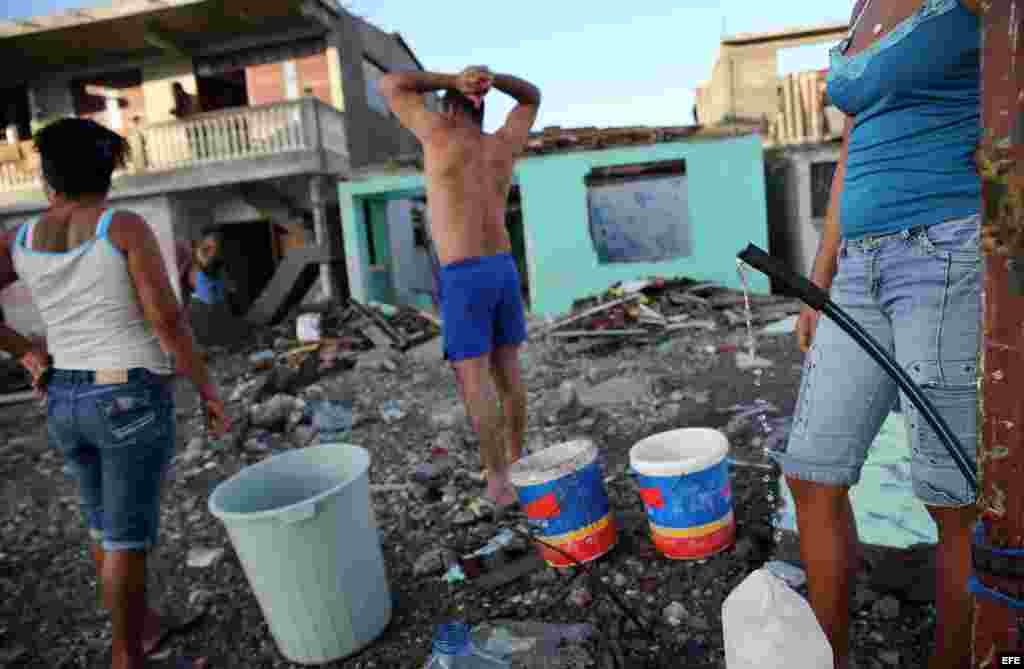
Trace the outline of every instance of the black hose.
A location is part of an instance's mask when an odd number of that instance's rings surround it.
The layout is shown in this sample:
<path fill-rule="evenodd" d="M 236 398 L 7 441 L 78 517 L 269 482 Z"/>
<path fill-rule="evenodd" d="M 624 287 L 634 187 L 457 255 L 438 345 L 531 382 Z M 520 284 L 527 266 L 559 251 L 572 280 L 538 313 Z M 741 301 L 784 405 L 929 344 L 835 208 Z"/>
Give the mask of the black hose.
<path fill-rule="evenodd" d="M 932 427 L 962 473 L 975 491 L 978 487 L 977 476 L 971 465 L 962 445 L 934 406 L 895 359 L 876 340 L 829 298 L 828 294 L 803 277 L 795 273 L 783 263 L 751 243 L 747 248 L 738 254 L 739 259 L 772 278 L 788 292 L 830 318 L 842 329 L 887 372 Z"/>

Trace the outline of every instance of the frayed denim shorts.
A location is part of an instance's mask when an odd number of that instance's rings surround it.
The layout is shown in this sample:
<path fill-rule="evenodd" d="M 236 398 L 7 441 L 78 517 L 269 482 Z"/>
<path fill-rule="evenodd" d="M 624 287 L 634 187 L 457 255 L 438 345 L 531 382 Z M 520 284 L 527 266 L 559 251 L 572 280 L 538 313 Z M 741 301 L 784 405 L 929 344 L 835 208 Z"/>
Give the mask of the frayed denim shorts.
<path fill-rule="evenodd" d="M 175 452 L 176 421 L 171 377 L 156 375 L 144 369 L 129 369 L 127 384 L 96 385 L 92 372 L 55 369 L 48 387 L 48 431 L 50 443 L 63 453 L 69 470 L 79 485 L 81 509 L 91 535 L 107 551 L 150 549 L 158 543 L 161 490 Z"/>
<path fill-rule="evenodd" d="M 980 218 L 976 216 L 896 233 L 843 241 L 830 298 L 890 352 L 935 406 L 964 447 L 972 464 L 976 466 L 978 395 L 977 377 L 981 326 L 982 258 L 979 246 Z M 899 387 L 867 353 L 825 315 L 821 317 L 805 362 L 791 437 L 781 450 L 769 452 L 789 478 L 850 487 L 858 482 L 870 447 L 897 400 Z M 901 398 L 911 452 L 911 473 L 915 495 L 928 506 L 957 507 L 974 503 L 976 494 L 930 425 L 907 398 Z"/>

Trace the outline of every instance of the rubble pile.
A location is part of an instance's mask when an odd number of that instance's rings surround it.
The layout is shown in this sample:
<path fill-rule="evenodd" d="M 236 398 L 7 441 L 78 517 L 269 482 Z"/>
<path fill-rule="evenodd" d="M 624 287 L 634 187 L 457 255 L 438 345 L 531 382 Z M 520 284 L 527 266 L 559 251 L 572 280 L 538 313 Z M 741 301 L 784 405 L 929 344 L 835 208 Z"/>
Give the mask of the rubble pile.
<path fill-rule="evenodd" d="M 542 667 L 724 666 L 721 603 L 750 572 L 771 560 L 799 560 L 772 525 L 781 499 L 777 472 L 760 466 L 768 439 L 761 425 L 792 414 L 802 358 L 791 336 L 760 339 L 759 353 L 775 361 L 756 390 L 734 360 L 735 345 L 745 336 L 743 294 L 685 279 L 651 280 L 618 285 L 576 305 L 569 318 L 553 323 L 533 322 L 535 332 L 643 330 L 645 335 L 607 337 L 610 342 L 660 343 L 598 357 L 566 354 L 568 337 L 538 336 L 521 356 L 528 395 L 527 453 L 580 437 L 594 440 L 619 535 L 616 549 L 582 568 L 549 569 L 521 531 L 529 526 L 521 515 L 496 519 L 480 498 L 485 486 L 477 438 L 462 403 L 451 366 L 401 351 L 418 337 L 435 337 L 439 328 L 433 318 L 414 309 L 343 303 L 322 310 L 300 329 L 298 312 L 275 327 L 257 329 L 231 347 L 207 349 L 211 371 L 236 423 L 223 443 L 204 433 L 203 409 L 189 383 L 179 379 L 178 448 L 164 506 L 154 605 L 177 614 L 208 606 L 208 622 L 168 646 L 168 652 L 197 651 L 217 659 L 217 666 L 281 669 L 291 666 L 280 655 L 225 529 L 206 509 L 211 490 L 243 468 L 284 451 L 314 443 L 324 424 L 316 407 L 331 401 L 350 440 L 371 453 L 370 490 L 396 613 L 395 627 L 360 655 L 328 665 L 340 669 L 424 666 L 436 623 L 458 619 L 475 626 L 511 620 L 529 626 L 590 625 L 596 632 L 574 648 L 587 656 L 551 656 Z M 93 564 L 82 556 L 85 541 L 74 480 L 61 472 L 61 455 L 46 442 L 45 412 L 30 405 L 0 407 L 0 471 L 13 502 L 0 512 L 0 527 L 8 537 L 1 557 L 22 568 L 28 579 L 0 574 L 0 595 L 10 604 L 0 636 L 0 664 L 19 652 L 21 666 L 100 666 L 109 659 L 109 625 L 96 613 Z M 738 532 L 736 546 L 704 561 L 676 562 L 662 558 L 651 543 L 648 516 L 627 457 L 632 444 L 655 433 L 687 426 L 711 427 L 729 433 L 733 503 Z M 855 582 L 854 649 L 871 669 L 923 661 L 919 643 L 934 627 L 933 593 L 907 591 L 925 565 L 923 558 L 899 573 L 871 559 Z M 759 296 L 753 298 L 754 321 L 767 322 L 797 310 L 797 303 Z M 669 329 L 674 325 L 712 320 L 714 328 Z M 67 635 L 67 619 L 78 621 L 75 635 Z"/>
<path fill-rule="evenodd" d="M 743 292 L 685 278 L 668 279 L 657 277 L 649 279 L 616 284 L 603 294 L 574 302 L 572 313 L 543 329 L 541 335 L 562 340 L 571 340 L 595 338 L 646 341 L 688 331 L 715 332 L 722 328 L 729 330 L 746 325 L 746 299 Z M 795 300 L 775 296 L 749 295 L 752 324 L 769 323 L 800 312 L 801 304 Z"/>

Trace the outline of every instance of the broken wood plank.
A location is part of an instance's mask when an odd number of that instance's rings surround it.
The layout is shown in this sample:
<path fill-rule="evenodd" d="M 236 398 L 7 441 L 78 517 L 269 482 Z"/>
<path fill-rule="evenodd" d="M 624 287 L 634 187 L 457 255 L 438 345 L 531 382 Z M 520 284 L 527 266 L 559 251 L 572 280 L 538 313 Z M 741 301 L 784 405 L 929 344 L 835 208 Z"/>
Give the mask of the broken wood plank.
<path fill-rule="evenodd" d="M 628 330 L 577 330 L 551 333 L 551 337 L 558 338 L 593 337 L 622 337 L 639 336 L 653 334 L 651 331 L 644 329 L 630 329 Z"/>
<path fill-rule="evenodd" d="M 665 316 L 659 312 L 640 303 L 638 306 L 640 314 L 640 320 L 657 324 L 665 324 L 666 320 Z"/>
<path fill-rule="evenodd" d="M 673 292 L 668 295 L 669 302 L 677 306 L 682 306 L 686 304 L 691 304 L 699 306 L 703 308 L 709 308 L 708 300 L 699 296 L 683 292 Z"/>
<path fill-rule="evenodd" d="M 534 572 L 544 569 L 547 565 L 537 551 L 531 551 L 528 555 L 516 561 L 507 563 L 490 572 L 485 574 L 474 581 L 474 590 L 478 592 L 495 589 L 514 582 Z"/>
<path fill-rule="evenodd" d="M 22 392 L 0 395 L 0 405 L 6 405 L 30 402 L 31 401 L 36 398 L 34 391 L 30 390 Z"/>
<path fill-rule="evenodd" d="M 671 332 L 689 329 L 704 329 L 708 331 L 713 331 L 717 329 L 717 325 L 714 321 L 708 320 L 702 320 L 698 321 L 689 321 L 669 324 L 666 329 Z"/>
<path fill-rule="evenodd" d="M 387 319 L 373 308 L 362 304 L 355 300 L 350 300 L 350 304 L 361 313 L 368 318 L 377 326 L 399 347 L 403 346 L 406 342 L 406 338 L 401 335 L 387 320 Z"/>
<path fill-rule="evenodd" d="M 605 303 L 584 311 L 578 314 L 557 322 L 546 329 L 545 334 L 554 332 L 568 325 L 579 321 L 588 317 L 608 310 L 612 308 L 638 300 L 643 297 L 643 293 L 635 293 L 620 299 Z"/>

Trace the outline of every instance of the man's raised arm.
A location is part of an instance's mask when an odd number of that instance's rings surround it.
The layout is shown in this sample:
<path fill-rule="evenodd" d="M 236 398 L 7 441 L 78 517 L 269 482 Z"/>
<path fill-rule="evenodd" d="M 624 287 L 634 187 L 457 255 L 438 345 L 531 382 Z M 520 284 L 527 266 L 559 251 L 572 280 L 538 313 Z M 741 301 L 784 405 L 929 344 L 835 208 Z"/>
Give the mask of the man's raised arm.
<path fill-rule="evenodd" d="M 437 122 L 437 115 L 426 108 L 424 94 L 440 90 L 456 88 L 457 76 L 418 71 L 404 71 L 386 74 L 379 82 L 379 91 L 403 125 L 417 135 L 422 142 Z"/>
<path fill-rule="evenodd" d="M 530 131 L 537 117 L 541 100 L 541 93 L 538 87 L 527 81 L 510 75 L 502 74 L 495 74 L 493 80 L 493 87 L 515 99 L 518 103 L 509 114 L 504 125 L 499 132 L 504 138 L 516 147 L 516 152 L 522 151 L 528 140 Z"/>

